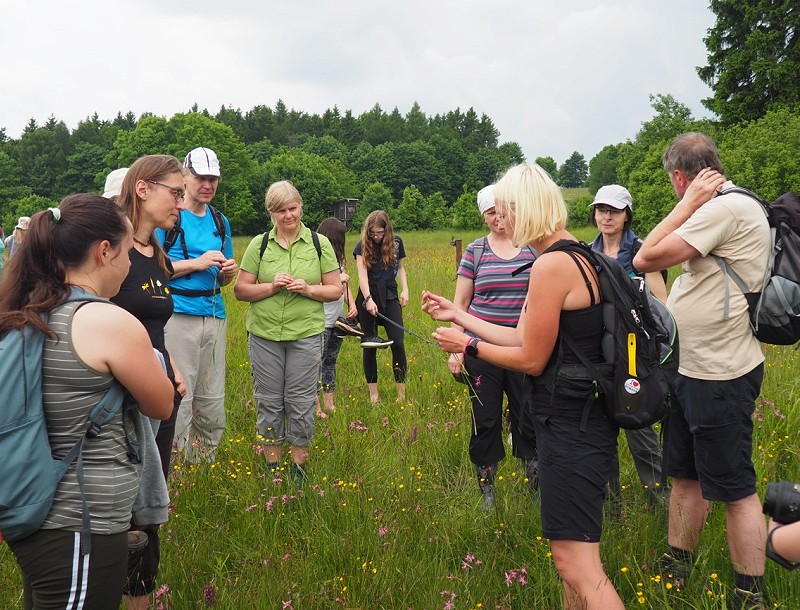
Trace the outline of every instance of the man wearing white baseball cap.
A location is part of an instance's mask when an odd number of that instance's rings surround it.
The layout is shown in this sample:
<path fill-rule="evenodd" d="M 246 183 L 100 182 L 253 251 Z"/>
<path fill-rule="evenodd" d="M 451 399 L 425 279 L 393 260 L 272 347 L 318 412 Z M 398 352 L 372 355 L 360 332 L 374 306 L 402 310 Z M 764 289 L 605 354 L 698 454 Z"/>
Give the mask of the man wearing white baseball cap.
<path fill-rule="evenodd" d="M 220 289 L 234 278 L 238 267 L 234 259 L 229 220 L 210 203 L 216 194 L 220 175 L 220 164 L 214 150 L 201 147 L 189 151 L 184 160 L 186 189 L 185 206 L 174 228 L 170 231 L 158 230 L 156 234 L 172 262 L 175 271 L 169 286 L 174 301 L 174 313 L 165 327 L 165 338 L 167 349 L 183 374 L 187 392 L 181 403 L 176 420 L 175 436 L 177 447 L 185 451 L 185 456 L 190 462 L 212 460 L 225 428 L 225 388 L 226 312 Z"/>

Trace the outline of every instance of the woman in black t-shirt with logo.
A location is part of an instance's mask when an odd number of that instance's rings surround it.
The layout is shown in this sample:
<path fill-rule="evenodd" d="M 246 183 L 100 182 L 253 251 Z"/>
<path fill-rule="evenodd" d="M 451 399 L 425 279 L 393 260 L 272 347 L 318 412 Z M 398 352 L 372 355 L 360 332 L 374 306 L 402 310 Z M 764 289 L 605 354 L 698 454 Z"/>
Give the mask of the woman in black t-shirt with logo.
<path fill-rule="evenodd" d="M 133 227 L 133 247 L 129 252 L 131 264 L 129 272 L 118 293 L 112 300 L 135 316 L 144 326 L 155 349 L 164 357 L 167 373 L 176 389 L 171 417 L 161 423 L 155 436 L 163 478 L 167 478 L 172 448 L 177 410 L 185 390 L 182 377 L 169 356 L 164 343 L 164 327 L 173 312 L 173 302 L 167 285 L 173 271 L 171 262 L 153 236 L 155 228 L 172 229 L 183 206 L 185 188 L 182 166 L 176 158 L 168 155 L 147 155 L 137 160 L 125 174 L 116 201 L 129 218 Z M 147 597 L 155 588 L 155 579 L 160 558 L 159 523 L 141 523 L 137 521 L 132 530 L 147 533 L 147 543 L 141 553 L 130 556 L 126 597 L 128 608 L 147 607 Z M 148 471 L 143 470 L 140 481 L 142 487 L 153 486 L 159 482 L 150 482 Z M 142 514 L 155 515 L 154 511 L 143 510 Z M 113 198 L 115 193 L 107 190 L 106 195 Z"/>

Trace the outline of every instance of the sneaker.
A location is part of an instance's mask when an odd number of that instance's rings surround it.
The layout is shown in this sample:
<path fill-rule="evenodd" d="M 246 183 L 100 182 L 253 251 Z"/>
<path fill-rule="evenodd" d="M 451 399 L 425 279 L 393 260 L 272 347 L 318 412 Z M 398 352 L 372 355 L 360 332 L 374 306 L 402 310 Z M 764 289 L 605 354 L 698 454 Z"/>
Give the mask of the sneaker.
<path fill-rule="evenodd" d="M 494 480 L 497 470 L 497 464 L 487 466 L 476 466 L 476 473 L 480 490 L 482 495 L 481 502 L 481 508 L 486 511 L 493 511 L 496 505 Z"/>
<path fill-rule="evenodd" d="M 393 344 L 393 340 L 385 340 L 380 337 L 376 335 L 375 336 L 365 337 L 367 336 L 361 338 L 360 344 L 362 348 L 386 348 Z"/>
<path fill-rule="evenodd" d="M 352 336 L 363 337 L 364 333 L 356 322 L 352 322 L 341 316 L 335 321 L 334 326 L 346 336 L 348 335 Z"/>
<path fill-rule="evenodd" d="M 748 591 L 734 587 L 729 598 L 731 602 L 729 606 L 732 610 L 763 610 L 767 608 L 765 601 L 763 592 Z"/>

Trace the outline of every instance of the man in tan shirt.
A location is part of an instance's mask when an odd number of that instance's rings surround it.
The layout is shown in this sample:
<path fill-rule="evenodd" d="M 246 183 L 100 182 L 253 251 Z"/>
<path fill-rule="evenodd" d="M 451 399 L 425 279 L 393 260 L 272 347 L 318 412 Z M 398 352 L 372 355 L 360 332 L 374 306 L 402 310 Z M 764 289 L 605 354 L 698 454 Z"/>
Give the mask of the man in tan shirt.
<path fill-rule="evenodd" d="M 655 271 L 683 262 L 683 273 L 674 283 L 667 302 L 677 321 L 681 345 L 679 372 L 673 384 L 673 406 L 668 423 L 666 454 L 668 474 L 674 478 L 669 513 L 668 551 L 659 562 L 663 574 L 681 580 L 688 576 L 710 501 L 725 503 L 728 542 L 736 580 L 730 608 L 760 608 L 763 602 L 766 526 L 756 488 L 756 477 L 752 459 L 752 416 L 763 377 L 763 352 L 751 329 L 745 296 L 722 271 L 714 257 L 722 258 L 739 274 L 752 292 L 760 292 L 771 244 L 769 228 L 763 209 L 754 199 L 738 193 L 724 193 L 734 185 L 725 179 L 715 143 L 705 134 L 690 132 L 675 138 L 661 159 L 680 202 L 649 235 L 633 263 L 642 272 Z"/>

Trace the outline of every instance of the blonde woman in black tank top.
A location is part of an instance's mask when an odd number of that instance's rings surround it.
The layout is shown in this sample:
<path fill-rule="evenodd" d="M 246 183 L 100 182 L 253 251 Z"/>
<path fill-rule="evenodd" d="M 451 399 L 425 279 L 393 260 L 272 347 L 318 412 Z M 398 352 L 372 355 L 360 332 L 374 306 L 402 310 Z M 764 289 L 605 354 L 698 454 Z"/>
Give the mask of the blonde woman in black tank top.
<path fill-rule="evenodd" d="M 573 260 L 567 252 L 547 250 L 562 240 L 576 240 L 566 229 L 567 210 L 560 190 L 542 168 L 535 164 L 512 167 L 493 188 L 497 208 L 504 217 L 515 245 L 529 245 L 541 254 L 532 265 L 526 302 L 516 329 L 491 324 L 454 307 L 449 300 L 425 291 L 422 296 L 422 308 L 435 320 L 450 322 L 483 339 L 475 339 L 455 328 L 438 327 L 432 337 L 449 353 L 464 353 L 501 367 L 526 373 L 536 378 L 551 372 L 554 355 L 559 348 L 562 319 L 578 317 L 592 319 L 600 309 L 601 298 L 594 269 L 580 256 Z M 616 447 L 617 430 L 605 417 L 602 403 L 596 399 L 587 413 L 587 424 L 582 430 L 580 408 L 572 400 L 554 395 L 545 397 L 548 409 L 532 410 L 538 450 L 543 534 L 549 538 L 555 565 L 562 579 L 564 607 L 573 610 L 623 610 L 624 606 L 601 564 L 599 545 L 602 528 L 602 504 L 608 472 Z M 575 339 L 599 354 L 602 325 L 596 331 L 588 324 L 583 326 L 589 333 Z"/>

